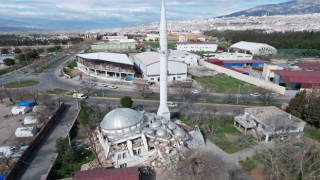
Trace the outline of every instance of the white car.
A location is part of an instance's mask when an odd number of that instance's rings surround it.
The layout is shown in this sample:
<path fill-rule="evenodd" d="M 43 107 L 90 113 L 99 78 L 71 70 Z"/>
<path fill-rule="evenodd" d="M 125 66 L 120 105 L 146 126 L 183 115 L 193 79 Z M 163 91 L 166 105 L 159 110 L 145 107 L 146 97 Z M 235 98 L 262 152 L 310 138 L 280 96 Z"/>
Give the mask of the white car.
<path fill-rule="evenodd" d="M 274 98 L 275 97 L 281 96 L 280 95 L 280 94 L 275 92 L 271 92 L 269 95 L 269 96 Z"/>
<path fill-rule="evenodd" d="M 201 92 L 199 90 L 195 89 L 194 89 L 190 91 L 194 94 L 199 94 Z"/>
<path fill-rule="evenodd" d="M 107 87 L 107 84 L 103 83 L 98 83 L 98 86 L 103 87 Z"/>
<path fill-rule="evenodd" d="M 117 87 L 113 85 L 112 85 L 108 87 L 112 89 L 117 89 Z"/>
<path fill-rule="evenodd" d="M 192 83 L 194 81 L 191 79 L 184 79 L 183 82 L 188 82 Z"/>
<path fill-rule="evenodd" d="M 250 96 L 255 97 L 259 97 L 261 95 L 258 93 L 251 93 Z"/>
<path fill-rule="evenodd" d="M 167 102 L 168 107 L 177 107 L 177 104 L 173 102 Z"/>

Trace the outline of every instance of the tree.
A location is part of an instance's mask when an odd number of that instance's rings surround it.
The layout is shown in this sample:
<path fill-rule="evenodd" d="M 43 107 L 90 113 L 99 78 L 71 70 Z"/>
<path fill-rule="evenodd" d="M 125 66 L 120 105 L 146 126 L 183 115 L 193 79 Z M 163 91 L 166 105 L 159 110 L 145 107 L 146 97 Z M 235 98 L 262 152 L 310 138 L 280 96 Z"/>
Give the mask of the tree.
<path fill-rule="evenodd" d="M 208 151 L 204 151 L 194 150 L 191 149 L 185 152 L 178 152 L 179 154 L 178 160 L 174 162 L 171 166 L 164 167 L 164 175 L 166 179 L 187 180 L 203 180 L 217 178 L 215 179 L 220 179 L 226 175 L 225 169 L 227 169 L 220 156 L 215 155 Z"/>
<path fill-rule="evenodd" d="M 272 95 L 271 94 L 273 91 L 265 87 L 260 87 L 259 89 L 258 87 L 258 92 L 260 95 L 260 100 L 267 105 L 269 104 L 272 99 Z"/>
<path fill-rule="evenodd" d="M 127 96 L 125 96 L 120 99 L 120 103 L 121 107 L 127 108 L 131 108 L 133 104 L 132 98 Z"/>
<path fill-rule="evenodd" d="M 304 119 L 309 123 L 318 127 L 320 126 L 320 97 L 314 97 L 316 98 L 312 101 L 310 103 L 304 114 Z"/>
<path fill-rule="evenodd" d="M 11 66 L 15 65 L 15 60 L 11 58 L 7 58 L 3 60 L 4 64 L 7 66 Z"/>
<path fill-rule="evenodd" d="M 0 88 L 0 102 L 3 103 L 3 99 L 7 98 L 6 97 L 6 95 L 3 88 Z"/>
<path fill-rule="evenodd" d="M 91 108 L 84 102 L 81 106 L 81 110 L 77 119 L 77 120 L 80 124 L 82 128 L 88 136 L 89 144 L 99 164 L 102 165 L 102 164 L 98 156 L 99 152 L 98 153 L 98 148 L 96 142 L 97 137 L 94 131 L 96 121 L 99 119 L 97 111 Z"/>
<path fill-rule="evenodd" d="M 1 54 L 9 54 L 9 50 L 7 49 L 1 49 Z"/>
<path fill-rule="evenodd" d="M 289 108 L 288 106 L 287 112 L 299 118 L 303 118 L 304 115 L 306 111 L 307 99 L 307 95 L 306 91 L 302 91 L 302 92 L 297 93 L 294 98 L 291 99 L 289 103 Z"/>
<path fill-rule="evenodd" d="M 201 96 L 204 102 L 207 102 L 209 97 L 213 90 L 213 88 L 211 86 L 207 85 L 202 85 L 202 89 L 200 93 Z"/>
<path fill-rule="evenodd" d="M 174 82 L 174 84 L 173 85 L 175 90 L 179 93 L 180 93 L 183 98 L 184 101 L 186 101 L 186 99 L 190 97 L 191 93 L 191 90 L 192 84 L 187 82 Z"/>
<path fill-rule="evenodd" d="M 44 49 L 43 48 L 39 48 L 38 50 L 37 48 L 37 52 L 40 54 L 44 53 Z"/>
<path fill-rule="evenodd" d="M 150 92 L 152 93 L 152 91 L 150 91 L 149 86 L 145 84 L 139 83 L 140 84 L 136 84 L 136 90 L 138 94 L 139 92 L 140 97 L 141 95 L 143 99 L 147 97 Z"/>
<path fill-rule="evenodd" d="M 13 104 L 14 104 L 13 97 L 13 91 L 11 89 L 5 88 L 4 87 L 3 91 L 9 99 L 9 101 Z"/>
<path fill-rule="evenodd" d="M 19 48 L 15 48 L 14 51 L 14 53 L 18 54 L 22 53 L 22 50 Z"/>

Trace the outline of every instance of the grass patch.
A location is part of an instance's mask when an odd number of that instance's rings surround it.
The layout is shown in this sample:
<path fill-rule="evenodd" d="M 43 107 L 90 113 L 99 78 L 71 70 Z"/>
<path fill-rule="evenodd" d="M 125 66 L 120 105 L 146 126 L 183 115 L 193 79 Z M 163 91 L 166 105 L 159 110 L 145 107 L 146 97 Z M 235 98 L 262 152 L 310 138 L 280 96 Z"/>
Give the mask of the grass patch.
<path fill-rule="evenodd" d="M 245 160 L 239 161 L 240 164 L 244 170 L 250 173 L 251 171 L 257 168 L 257 163 L 255 159 L 253 158 L 248 158 Z"/>
<path fill-rule="evenodd" d="M 32 86 L 36 85 L 40 82 L 32 80 L 26 80 L 28 81 L 13 82 L 1 85 L 4 86 L 6 88 L 18 88 Z"/>
<path fill-rule="evenodd" d="M 55 163 L 54 167 L 53 167 L 51 172 L 49 176 L 51 180 L 52 179 L 56 179 L 69 178 L 74 176 L 75 172 L 79 171 L 81 169 L 81 165 L 82 165 L 89 162 L 94 160 L 95 159 L 94 155 L 91 150 L 83 149 L 79 150 L 74 150 L 73 153 L 72 162 L 66 160 L 66 161 L 59 162 Z"/>
<path fill-rule="evenodd" d="M 306 132 L 309 137 L 319 142 L 320 142 L 320 130 L 309 126 L 308 126 L 304 129 L 306 129 Z"/>
<path fill-rule="evenodd" d="M 217 117 L 203 123 L 199 125 L 205 137 L 218 146 L 227 153 L 231 154 L 247 148 L 252 146 L 252 145 L 256 144 L 256 139 L 250 135 L 245 135 L 233 126 L 233 118 L 231 117 Z M 192 120 L 192 117 L 188 118 L 184 116 L 178 116 L 177 118 L 181 120 L 190 126 L 193 126 L 197 124 L 197 123 Z M 210 127 L 211 131 L 209 129 Z"/>
<path fill-rule="evenodd" d="M 160 46 L 160 45 L 159 41 L 146 41 L 148 42 L 143 42 L 146 44 L 152 47 L 153 48 L 159 48 Z M 174 41 L 168 41 L 168 49 L 176 49 L 176 46 Z"/>
<path fill-rule="evenodd" d="M 52 94 L 54 94 L 59 95 L 64 94 L 70 91 L 64 89 L 54 88 L 56 89 L 48 90 L 47 89 L 47 93 Z"/>
<path fill-rule="evenodd" d="M 258 90 L 258 87 L 254 86 L 239 80 L 232 77 L 221 74 L 220 76 L 220 74 L 215 76 L 199 77 L 195 77 L 194 80 L 195 80 L 202 84 L 207 85 L 211 87 L 216 91 L 214 92 L 221 93 L 230 92 L 237 93 L 239 88 L 239 83 L 240 85 L 240 93 L 249 93 L 246 91 L 250 89 L 253 93 L 257 88 Z"/>
<path fill-rule="evenodd" d="M 77 63 L 75 59 L 74 59 L 70 61 L 67 66 L 68 67 L 71 69 L 75 69 L 73 68 L 77 67 Z"/>

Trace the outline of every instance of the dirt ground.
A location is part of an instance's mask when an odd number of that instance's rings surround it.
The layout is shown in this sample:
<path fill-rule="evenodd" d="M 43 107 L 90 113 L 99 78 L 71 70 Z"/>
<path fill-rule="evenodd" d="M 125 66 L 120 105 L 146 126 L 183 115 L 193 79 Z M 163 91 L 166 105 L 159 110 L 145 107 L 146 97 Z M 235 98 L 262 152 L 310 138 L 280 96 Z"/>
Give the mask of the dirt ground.
<path fill-rule="evenodd" d="M 261 165 L 260 167 L 258 167 L 250 172 L 250 176 L 254 179 L 252 180 L 267 180 L 267 178 L 264 173 L 264 169 Z"/>
<path fill-rule="evenodd" d="M 9 105 L 9 106 L 4 103 L 1 103 L 0 106 L 0 146 L 7 145 L 16 145 L 22 143 L 26 143 L 30 142 L 30 138 L 16 138 L 15 136 L 15 132 L 17 128 L 22 126 L 22 124 L 24 117 L 30 115 L 30 112 L 23 115 L 13 116 L 11 114 L 12 105 Z"/>

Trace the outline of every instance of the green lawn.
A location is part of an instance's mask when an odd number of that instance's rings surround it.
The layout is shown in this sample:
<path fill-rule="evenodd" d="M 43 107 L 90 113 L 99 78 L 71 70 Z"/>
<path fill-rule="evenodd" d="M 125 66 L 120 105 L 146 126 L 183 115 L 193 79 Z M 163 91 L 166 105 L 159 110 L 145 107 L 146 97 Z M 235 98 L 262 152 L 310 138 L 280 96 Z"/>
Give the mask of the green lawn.
<path fill-rule="evenodd" d="M 310 127 L 306 126 L 305 131 L 308 136 L 313 139 L 319 142 L 320 142 L 320 130 L 318 129 L 317 129 Z"/>
<path fill-rule="evenodd" d="M 251 171 L 257 168 L 257 164 L 260 162 L 258 162 L 253 158 L 248 158 L 245 160 L 243 160 L 239 162 L 240 164 L 244 170 L 250 173 Z"/>
<path fill-rule="evenodd" d="M 229 117 L 220 117 L 223 119 L 214 118 L 208 121 L 209 125 L 211 125 L 211 127 L 215 129 L 215 134 L 211 134 L 206 128 L 205 129 L 203 124 L 201 125 L 200 126 L 205 137 L 218 146 L 227 153 L 231 154 L 252 146 L 252 145 L 256 144 L 256 139 L 255 141 L 254 137 L 250 136 L 245 137 L 242 132 L 241 132 L 233 126 L 233 118 Z M 185 116 L 178 116 L 177 118 L 181 120 L 187 124 L 192 127 L 196 124 L 191 118 L 187 119 Z"/>
<path fill-rule="evenodd" d="M 77 68 L 77 63 L 75 59 L 74 59 L 70 61 L 67 66 L 68 67 L 71 69 L 75 68 L 76 66 Z"/>
<path fill-rule="evenodd" d="M 40 82 L 32 80 L 26 80 L 28 81 L 13 82 L 1 85 L 2 86 L 4 86 L 6 88 L 18 88 L 31 86 L 36 85 Z"/>
<path fill-rule="evenodd" d="M 160 46 L 159 41 L 150 41 L 146 42 L 143 42 L 148 45 L 149 45 L 154 48 L 159 48 Z M 168 49 L 176 49 L 175 44 L 175 42 L 173 41 L 168 41 Z"/>
<path fill-rule="evenodd" d="M 241 94 L 245 93 L 249 93 L 246 91 L 250 88 L 252 92 L 259 87 L 254 86 L 234 78 L 226 75 L 220 74 L 219 74 L 215 76 L 197 77 L 196 77 L 193 79 L 202 84 L 210 86 L 216 91 L 214 92 L 221 93 L 228 92 L 237 93 L 239 88 L 239 83 L 240 85 L 240 92 Z"/>

